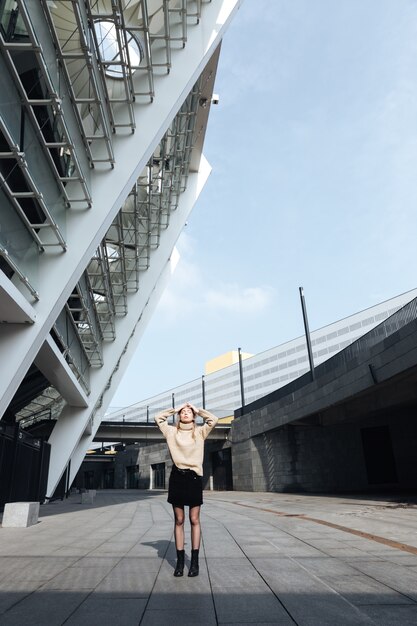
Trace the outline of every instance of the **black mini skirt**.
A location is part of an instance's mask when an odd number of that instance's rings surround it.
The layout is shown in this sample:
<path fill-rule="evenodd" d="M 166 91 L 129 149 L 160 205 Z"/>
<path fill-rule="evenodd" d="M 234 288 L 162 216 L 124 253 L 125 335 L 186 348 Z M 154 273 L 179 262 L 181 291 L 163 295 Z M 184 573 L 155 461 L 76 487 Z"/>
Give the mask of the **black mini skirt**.
<path fill-rule="evenodd" d="M 175 506 L 199 506 L 203 504 L 202 489 L 202 477 L 197 474 L 192 470 L 182 470 L 173 465 L 169 480 L 168 497 L 167 501 Z"/>

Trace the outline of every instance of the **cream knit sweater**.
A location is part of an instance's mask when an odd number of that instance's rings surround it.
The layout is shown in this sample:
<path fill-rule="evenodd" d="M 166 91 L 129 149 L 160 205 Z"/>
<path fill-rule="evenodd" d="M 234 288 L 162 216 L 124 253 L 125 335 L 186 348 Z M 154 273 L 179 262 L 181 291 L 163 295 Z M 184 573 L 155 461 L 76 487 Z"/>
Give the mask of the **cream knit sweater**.
<path fill-rule="evenodd" d="M 157 414 L 154 419 L 167 441 L 168 447 L 174 464 L 181 469 L 190 469 L 196 472 L 199 476 L 203 476 L 204 441 L 215 426 L 218 420 L 214 415 L 203 409 L 198 409 L 198 415 L 202 416 L 205 422 L 203 426 L 195 426 L 195 439 L 193 436 L 193 423 L 187 424 L 180 423 L 178 429 L 176 425 L 171 425 L 167 424 L 167 418 L 175 412 L 172 408 Z"/>

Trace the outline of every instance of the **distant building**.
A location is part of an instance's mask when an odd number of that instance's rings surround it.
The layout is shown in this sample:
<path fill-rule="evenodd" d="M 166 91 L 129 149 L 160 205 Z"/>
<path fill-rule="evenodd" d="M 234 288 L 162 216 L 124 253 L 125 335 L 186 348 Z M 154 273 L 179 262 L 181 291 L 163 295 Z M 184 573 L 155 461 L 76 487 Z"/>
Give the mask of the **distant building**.
<path fill-rule="evenodd" d="M 187 400 L 197 405 L 203 405 L 203 391 L 205 407 L 221 417 L 233 415 L 234 410 L 241 406 L 241 384 L 237 351 L 232 351 L 211 360 L 206 364 L 204 377 L 183 384 L 177 387 L 140 401 L 126 408 L 113 413 L 105 418 L 111 420 L 140 421 L 160 410 L 171 406 L 173 401 L 176 407 Z M 309 364 L 305 336 L 301 336 L 285 343 L 253 356 L 246 353 L 242 354 L 243 383 L 245 403 L 250 403 L 285 385 L 292 380 L 304 374 L 309 368 Z M 311 332 L 311 341 L 315 366 L 320 364 L 372 329 L 408 302 L 417 296 L 417 288 Z"/>

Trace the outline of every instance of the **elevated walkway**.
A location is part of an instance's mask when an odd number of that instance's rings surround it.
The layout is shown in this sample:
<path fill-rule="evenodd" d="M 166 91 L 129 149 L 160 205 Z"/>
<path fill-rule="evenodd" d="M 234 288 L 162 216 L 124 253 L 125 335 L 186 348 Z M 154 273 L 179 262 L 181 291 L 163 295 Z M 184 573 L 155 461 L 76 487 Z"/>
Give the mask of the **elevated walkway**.
<path fill-rule="evenodd" d="M 122 442 L 136 442 L 165 440 L 161 432 L 154 422 L 131 422 L 109 421 L 102 421 L 93 440 L 99 442 L 119 441 Z M 214 430 L 209 435 L 210 439 L 219 440 L 227 440 L 230 429 L 230 424 L 218 424 Z"/>
<path fill-rule="evenodd" d="M 173 578 L 175 555 L 172 511 L 164 492 L 126 490 L 122 491 L 98 491 L 94 505 L 81 504 L 79 495 L 41 506 L 40 523 L 26 529 L 0 528 L 0 623 L 4 626 L 25 624 L 79 626 L 98 624 L 116 624 L 120 626 L 170 626 L 174 623 L 214 626 L 226 624 L 274 624 L 284 626 L 405 626 L 417 623 L 417 566 L 416 501 L 408 498 L 344 497 L 266 493 L 206 492 L 202 513 L 203 536 L 199 578 Z M 186 520 L 186 575 L 189 562 L 189 524 Z"/>
<path fill-rule="evenodd" d="M 95 442 L 130 442 L 157 441 L 164 439 L 159 429 L 154 422 L 132 422 L 110 421 L 102 421 L 98 429 L 94 438 Z M 26 427 L 26 431 L 38 437 L 49 437 L 55 422 L 53 418 L 48 419 L 41 419 Z M 210 439 L 215 440 L 227 440 L 231 424 L 223 423 L 217 425 L 215 429 L 209 435 Z"/>

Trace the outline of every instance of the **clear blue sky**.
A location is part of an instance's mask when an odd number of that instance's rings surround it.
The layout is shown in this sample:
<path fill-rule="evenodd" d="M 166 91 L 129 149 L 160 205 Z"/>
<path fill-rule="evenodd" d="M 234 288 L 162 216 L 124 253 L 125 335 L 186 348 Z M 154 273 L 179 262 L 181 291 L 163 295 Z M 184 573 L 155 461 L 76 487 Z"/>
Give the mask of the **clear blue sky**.
<path fill-rule="evenodd" d="M 312 330 L 416 287 L 417 179 L 417 4 L 410 0 L 245 0 L 226 34 L 222 48 L 215 90 L 220 96 L 220 105 L 212 107 L 204 152 L 214 170 L 178 243 L 181 259 L 173 278 L 112 401 L 110 410 L 126 406 L 201 376 L 206 361 L 232 349 L 258 353 L 304 333 L 298 288 L 303 285 Z"/>

